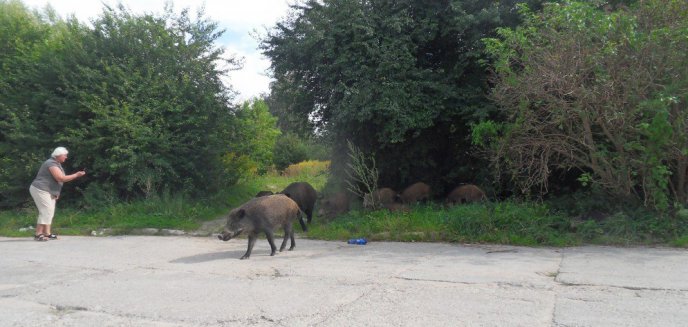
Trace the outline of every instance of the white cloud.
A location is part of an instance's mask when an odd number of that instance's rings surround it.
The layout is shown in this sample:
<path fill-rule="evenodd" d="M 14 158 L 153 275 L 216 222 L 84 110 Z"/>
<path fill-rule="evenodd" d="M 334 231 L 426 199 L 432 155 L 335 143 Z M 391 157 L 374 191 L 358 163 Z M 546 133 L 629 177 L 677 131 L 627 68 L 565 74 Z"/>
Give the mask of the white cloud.
<path fill-rule="evenodd" d="M 286 17 L 289 4 L 295 0 L 208 0 L 204 1 L 192 0 L 177 0 L 172 2 L 176 13 L 185 8 L 189 8 L 195 18 L 196 9 L 205 6 L 205 16 L 219 23 L 220 27 L 227 30 L 219 45 L 224 46 L 226 51 L 239 57 L 244 57 L 244 69 L 237 71 L 232 71 L 223 79 L 229 82 L 239 93 L 237 100 L 242 101 L 258 96 L 262 93 L 268 93 L 270 78 L 265 75 L 270 64 L 260 53 L 258 49 L 258 42 L 248 34 L 256 30 L 261 33 L 267 28 L 271 27 L 280 19 Z M 73 14 L 81 21 L 88 22 L 102 13 L 103 3 L 115 6 L 121 1 L 106 0 L 102 1 L 98 0 L 22 0 L 30 8 L 43 9 L 48 3 L 63 17 Z M 162 13 L 168 0 L 130 0 L 121 2 L 134 13 Z"/>
<path fill-rule="evenodd" d="M 267 70 L 269 67 L 270 63 L 267 59 L 263 58 L 259 55 L 250 55 L 244 52 L 240 49 L 230 46 L 225 49 L 227 56 L 234 54 L 238 57 L 244 57 L 243 69 L 235 71 L 230 71 L 224 79 L 225 83 L 229 84 L 239 93 L 237 101 L 242 102 L 258 96 L 261 94 L 269 92 L 269 84 L 271 80 L 267 75 Z"/>

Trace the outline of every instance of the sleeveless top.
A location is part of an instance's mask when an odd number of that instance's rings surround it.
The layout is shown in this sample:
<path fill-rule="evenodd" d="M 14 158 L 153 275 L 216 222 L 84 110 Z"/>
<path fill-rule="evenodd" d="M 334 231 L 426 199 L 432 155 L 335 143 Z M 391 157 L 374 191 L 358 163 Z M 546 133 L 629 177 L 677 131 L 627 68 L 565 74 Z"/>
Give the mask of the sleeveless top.
<path fill-rule="evenodd" d="M 64 170 L 60 163 L 53 158 L 48 158 L 41 166 L 36 176 L 31 185 L 35 187 L 40 190 L 48 192 L 54 196 L 59 196 L 63 185 L 63 183 L 56 180 L 55 179 L 48 168 L 58 166 L 64 175 Z"/>

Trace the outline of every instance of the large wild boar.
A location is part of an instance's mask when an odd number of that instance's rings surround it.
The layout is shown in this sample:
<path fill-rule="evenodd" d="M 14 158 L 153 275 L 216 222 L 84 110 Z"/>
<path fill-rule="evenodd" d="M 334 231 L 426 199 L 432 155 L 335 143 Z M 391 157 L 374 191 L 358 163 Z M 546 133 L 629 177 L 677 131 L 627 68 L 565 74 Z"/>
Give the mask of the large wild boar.
<path fill-rule="evenodd" d="M 318 215 L 320 217 L 325 217 L 332 218 L 340 214 L 348 212 L 350 207 L 350 200 L 348 196 L 345 192 L 337 192 L 327 196 L 320 200 Z"/>
<path fill-rule="evenodd" d="M 314 207 L 317 197 L 317 193 L 313 187 L 309 183 L 305 182 L 295 182 L 290 184 L 280 193 L 288 196 L 296 202 L 301 210 L 306 214 L 308 223 L 310 224 L 312 220 L 312 216 Z M 303 231 L 307 231 L 307 228 L 305 224 L 302 219 L 300 221 Z"/>
<path fill-rule="evenodd" d="M 417 182 L 407 187 L 400 195 L 402 202 L 406 204 L 413 204 L 420 201 L 425 201 L 430 199 L 431 189 L 429 185 L 422 182 Z"/>
<path fill-rule="evenodd" d="M 485 200 L 486 198 L 485 192 L 475 185 L 471 184 L 466 184 L 457 187 L 448 195 L 446 201 L 447 205 L 451 206 L 455 204 L 469 203 L 481 201 Z"/>
<path fill-rule="evenodd" d="M 248 249 L 241 259 L 248 259 L 250 256 L 259 233 L 264 232 L 271 247 L 271 256 L 275 255 L 276 249 L 274 241 L 273 233 L 276 228 L 284 227 L 284 238 L 280 248 L 280 252 L 284 250 L 288 237 L 291 241 L 290 252 L 295 246 L 294 234 L 292 226 L 292 222 L 301 216 L 301 211 L 295 201 L 285 195 L 279 194 L 255 198 L 232 210 L 229 214 L 223 233 L 217 237 L 223 241 L 227 241 L 237 236 L 242 233 L 248 234 Z"/>
<path fill-rule="evenodd" d="M 397 197 L 397 193 L 393 189 L 389 188 L 381 188 L 372 192 L 372 196 L 370 193 L 365 194 L 363 200 L 363 204 L 364 208 L 371 209 L 373 208 L 373 203 L 383 206 L 395 202 L 395 198 Z"/>

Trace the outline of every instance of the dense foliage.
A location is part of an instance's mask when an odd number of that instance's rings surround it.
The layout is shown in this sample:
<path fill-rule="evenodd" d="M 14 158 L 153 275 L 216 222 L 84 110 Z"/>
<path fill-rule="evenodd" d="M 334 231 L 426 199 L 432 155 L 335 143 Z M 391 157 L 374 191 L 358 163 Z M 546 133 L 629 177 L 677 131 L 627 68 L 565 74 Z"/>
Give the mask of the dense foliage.
<path fill-rule="evenodd" d="M 688 2 L 681 0 L 646 0 L 632 6 L 613 11 L 600 9 L 587 2 L 571 2 L 547 5 L 541 13 L 523 9 L 525 23 L 516 29 L 499 29 L 500 37 L 488 40 L 489 50 L 497 59 L 495 68 L 497 75 L 493 96 L 509 118 L 504 125 L 489 123 L 481 125 L 477 138 L 501 134 L 493 149 L 494 162 L 508 172 L 524 191 L 546 192 L 551 174 L 561 170 L 577 172 L 581 183 L 603 189 L 613 196 L 626 199 L 638 198 L 648 207 L 666 209 L 674 203 L 685 204 L 688 199 L 688 41 Z"/>
<path fill-rule="evenodd" d="M 0 114 L 0 207 L 15 206 L 28 199 L 26 190 L 40 164 L 57 145 L 66 146 L 70 151 L 70 158 L 65 167 L 68 173 L 78 168 L 86 168 L 88 175 L 81 182 L 67 184 L 80 190 L 89 200 L 146 196 L 163 190 L 200 194 L 232 182 L 222 161 L 232 142 L 231 130 L 235 122 L 230 103 L 233 93 L 219 79 L 226 70 L 235 66 L 235 59 L 222 57 L 224 50 L 216 46 L 215 41 L 222 34 L 215 23 L 204 18 L 202 13 L 193 20 L 185 9 L 176 15 L 170 8 L 161 17 L 152 14 L 134 15 L 123 8 L 106 8 L 88 27 L 73 19 L 65 21 L 52 15 L 30 12 L 18 1 L 0 0 Z"/>
<path fill-rule="evenodd" d="M 381 185 L 399 188 L 419 180 L 433 184 L 440 195 L 444 188 L 462 182 L 485 180 L 485 164 L 471 155 L 470 124 L 493 116 L 497 111 L 486 96 L 489 89 L 487 71 L 483 65 L 482 38 L 492 35 L 497 26 L 514 26 L 518 20 L 514 10 L 515 0 L 488 1 L 474 0 L 434 1 L 404 0 L 400 1 L 380 0 L 371 1 L 349 0 L 313 1 L 292 7 L 294 11 L 290 17 L 279 23 L 263 40 L 262 47 L 265 55 L 271 59 L 275 81 L 272 86 L 271 100 L 279 117 L 288 124 L 304 126 L 310 124 L 333 141 L 334 150 L 333 171 L 338 174 L 345 167 L 346 141 L 350 140 L 364 152 L 374 154 L 379 165 Z M 536 6 L 540 1 L 530 1 Z"/>
<path fill-rule="evenodd" d="M 279 137 L 276 142 L 273 157 L 274 166 L 277 170 L 281 171 L 290 165 L 309 160 L 317 160 L 322 161 L 329 160 L 331 155 L 330 150 L 327 144 L 323 144 L 322 139 L 317 139 L 313 137 L 305 136 L 301 136 L 293 132 L 287 132 Z"/>
<path fill-rule="evenodd" d="M 267 105 L 263 100 L 256 99 L 244 103 L 240 109 L 236 112 L 237 123 L 231 131 L 233 141 L 231 148 L 232 151 L 226 154 L 225 158 L 234 158 L 233 161 L 227 162 L 226 167 L 246 167 L 246 172 L 242 175 L 251 174 L 262 174 L 269 170 L 273 165 L 273 153 L 275 149 L 276 142 L 281 132 L 276 126 L 277 119 L 269 112 Z"/>

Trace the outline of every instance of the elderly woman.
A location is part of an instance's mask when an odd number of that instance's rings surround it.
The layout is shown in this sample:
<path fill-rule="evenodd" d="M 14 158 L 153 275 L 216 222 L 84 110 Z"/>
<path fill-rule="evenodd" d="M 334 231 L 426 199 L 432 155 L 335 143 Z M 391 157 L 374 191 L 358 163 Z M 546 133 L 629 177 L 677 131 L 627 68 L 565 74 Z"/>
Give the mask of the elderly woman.
<path fill-rule="evenodd" d="M 37 241 L 46 241 L 52 239 L 57 239 L 57 235 L 51 233 L 51 225 L 54 214 L 57 198 L 58 200 L 63 183 L 71 181 L 85 175 L 85 171 L 80 171 L 70 175 L 66 175 L 61 164 L 67 160 L 68 150 L 63 147 L 57 147 L 53 152 L 50 158 L 45 161 L 41 166 L 37 174 L 30 187 L 30 193 L 38 209 L 39 213 L 37 221 L 36 234 L 34 238 Z"/>

